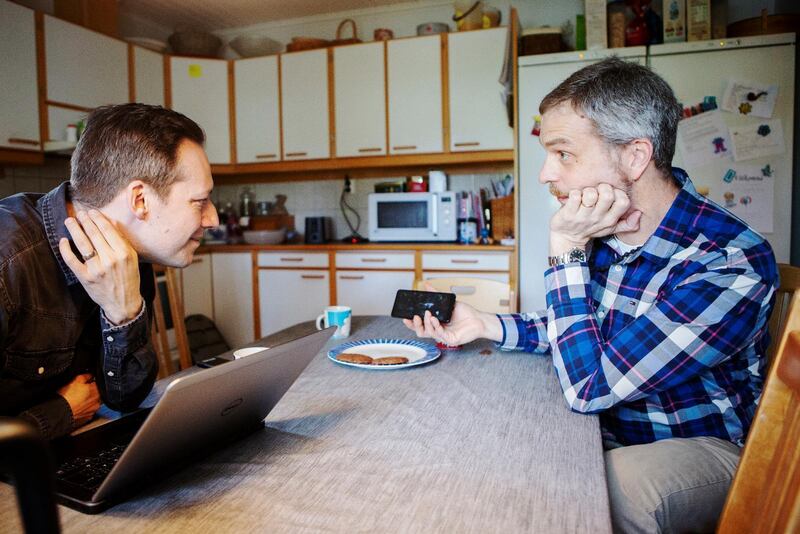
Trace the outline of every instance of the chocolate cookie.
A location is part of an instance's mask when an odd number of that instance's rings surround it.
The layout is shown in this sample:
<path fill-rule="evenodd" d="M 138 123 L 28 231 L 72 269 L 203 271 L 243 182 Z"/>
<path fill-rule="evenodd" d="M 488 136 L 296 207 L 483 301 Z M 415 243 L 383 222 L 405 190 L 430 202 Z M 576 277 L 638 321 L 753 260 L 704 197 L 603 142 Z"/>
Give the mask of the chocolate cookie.
<path fill-rule="evenodd" d="M 373 364 L 373 359 L 369 356 L 361 354 L 351 353 L 341 353 L 335 357 L 337 360 L 350 363 L 361 364 Z"/>
<path fill-rule="evenodd" d="M 408 358 L 404 357 L 395 356 L 393 357 L 387 357 L 377 358 L 372 361 L 372 364 L 377 365 L 395 365 L 408 363 Z"/>

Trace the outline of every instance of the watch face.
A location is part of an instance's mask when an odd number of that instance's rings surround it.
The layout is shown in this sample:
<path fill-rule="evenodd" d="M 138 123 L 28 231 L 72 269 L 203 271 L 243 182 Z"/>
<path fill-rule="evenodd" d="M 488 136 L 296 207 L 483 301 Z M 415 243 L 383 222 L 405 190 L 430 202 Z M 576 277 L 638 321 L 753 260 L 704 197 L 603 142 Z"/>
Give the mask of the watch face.
<path fill-rule="evenodd" d="M 581 249 L 576 248 L 569 251 L 569 262 L 586 262 L 586 252 Z"/>

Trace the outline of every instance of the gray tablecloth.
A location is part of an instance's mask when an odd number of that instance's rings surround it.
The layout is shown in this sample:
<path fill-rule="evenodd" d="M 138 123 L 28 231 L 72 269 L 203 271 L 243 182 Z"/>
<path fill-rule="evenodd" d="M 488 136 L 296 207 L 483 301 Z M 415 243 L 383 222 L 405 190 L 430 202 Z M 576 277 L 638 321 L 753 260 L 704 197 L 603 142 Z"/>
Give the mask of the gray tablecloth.
<path fill-rule="evenodd" d="M 336 364 L 326 357 L 327 350 L 340 342 L 333 339 L 309 366 L 268 417 L 266 428 L 170 477 L 99 516 L 88 516 L 59 506 L 64 532 L 299 532 L 610 532 L 609 512 L 598 418 L 569 412 L 548 357 L 519 353 L 501 353 L 490 342 L 476 342 L 424 366 L 388 371 L 359 370 Z M 398 320 L 387 318 L 354 318 L 351 340 L 376 337 L 414 337 Z M 20 530 L 11 487 L 0 484 L 0 530 Z M 310 323 L 294 327 L 261 341 L 273 345 L 313 329 Z"/>

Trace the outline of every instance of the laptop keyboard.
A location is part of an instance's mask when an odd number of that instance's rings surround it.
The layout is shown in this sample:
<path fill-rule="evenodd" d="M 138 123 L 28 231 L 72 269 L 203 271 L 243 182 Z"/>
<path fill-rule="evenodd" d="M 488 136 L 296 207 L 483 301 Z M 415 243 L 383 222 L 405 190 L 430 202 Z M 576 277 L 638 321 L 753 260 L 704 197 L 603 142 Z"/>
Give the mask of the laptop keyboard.
<path fill-rule="evenodd" d="M 77 485 L 91 491 L 95 491 L 101 484 L 126 449 L 128 443 L 123 444 L 112 444 L 90 456 L 79 456 L 71 458 L 61 463 L 56 470 L 56 479 Z"/>

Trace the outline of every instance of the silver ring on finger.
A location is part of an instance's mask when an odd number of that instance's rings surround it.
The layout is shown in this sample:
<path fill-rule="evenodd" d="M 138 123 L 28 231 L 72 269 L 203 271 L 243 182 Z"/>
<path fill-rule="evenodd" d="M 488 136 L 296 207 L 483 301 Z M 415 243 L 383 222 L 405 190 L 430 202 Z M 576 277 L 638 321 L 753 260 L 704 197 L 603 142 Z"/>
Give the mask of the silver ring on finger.
<path fill-rule="evenodd" d="M 93 249 L 90 253 L 86 254 L 82 254 L 82 259 L 83 257 L 84 262 L 86 262 L 95 257 L 97 254 L 96 250 Z"/>

